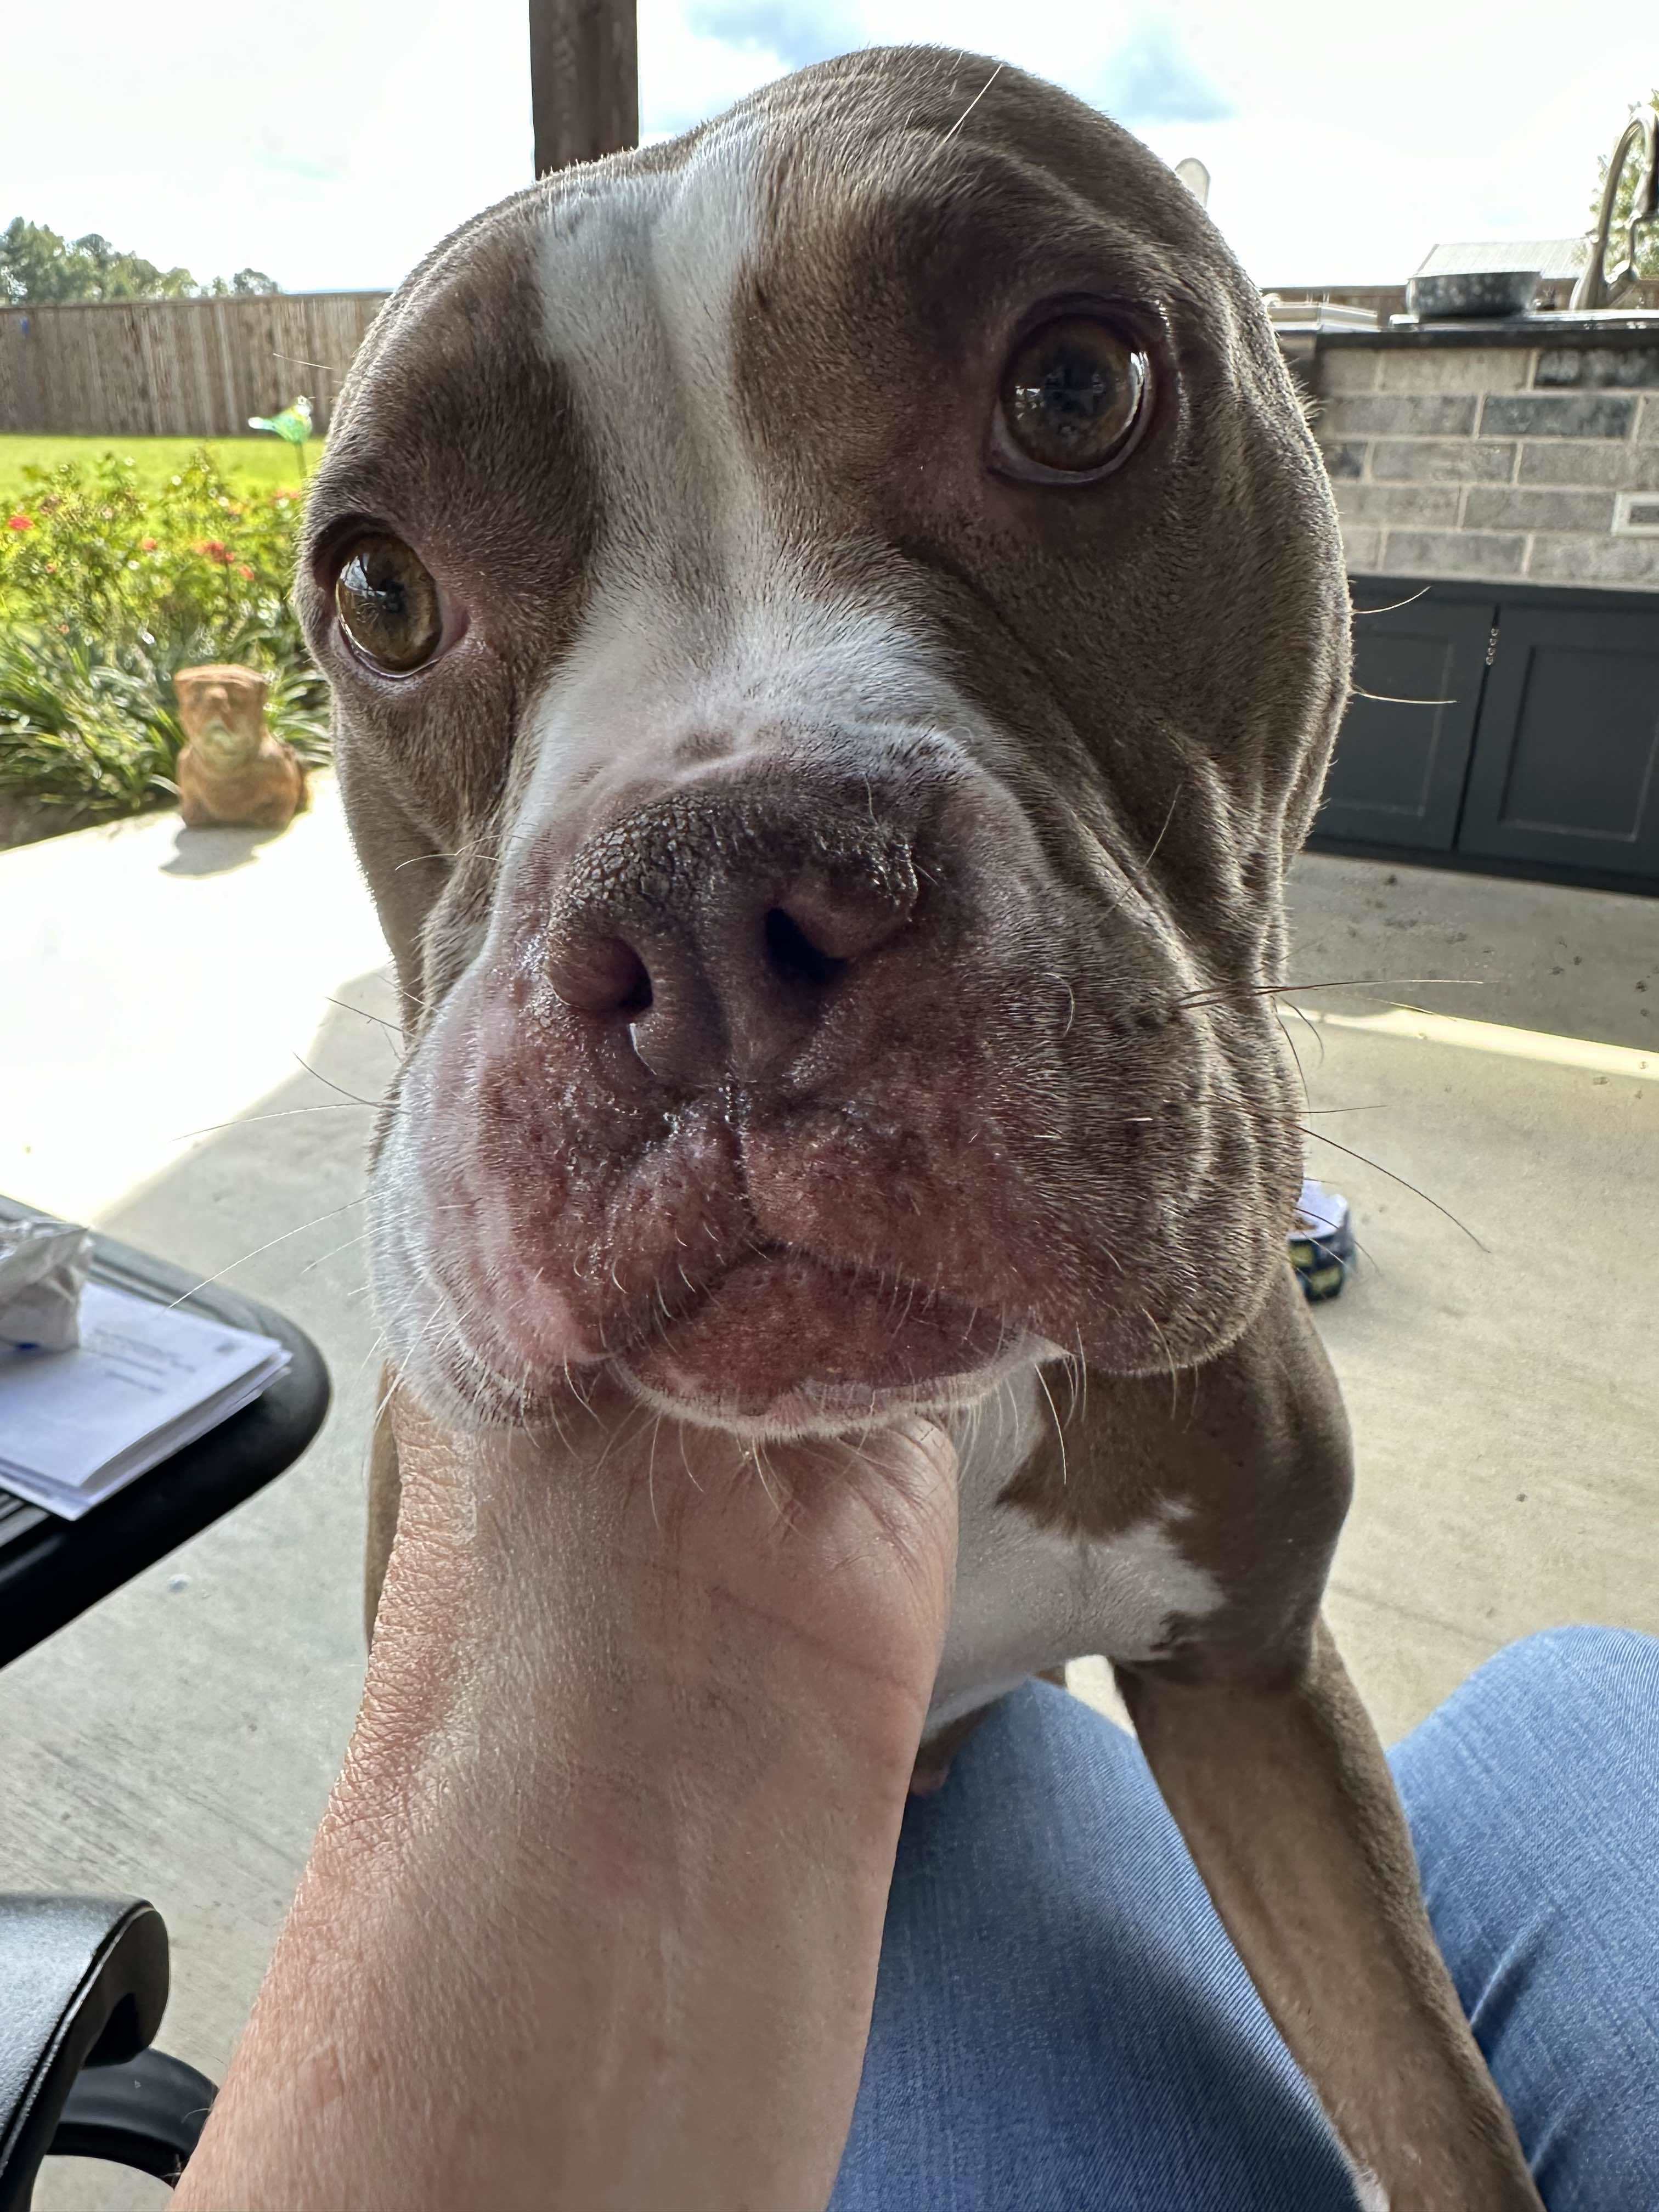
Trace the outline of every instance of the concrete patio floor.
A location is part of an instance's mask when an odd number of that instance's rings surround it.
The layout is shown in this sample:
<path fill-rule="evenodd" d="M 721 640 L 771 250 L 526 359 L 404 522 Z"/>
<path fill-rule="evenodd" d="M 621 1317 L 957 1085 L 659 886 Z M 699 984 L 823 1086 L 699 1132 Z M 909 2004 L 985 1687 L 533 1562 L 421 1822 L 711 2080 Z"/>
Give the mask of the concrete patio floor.
<path fill-rule="evenodd" d="M 357 1571 L 374 1342 L 358 1257 L 367 1109 L 394 1061 L 383 947 L 349 852 L 332 784 L 319 779 L 314 808 L 283 836 L 183 831 L 167 817 L 0 854 L 0 939 L 9 949 L 0 1118 L 0 1188 L 85 1219 L 284 1307 L 322 1344 L 337 1381 L 335 1410 L 308 1458 L 270 1491 L 0 1675 L 0 1887 L 130 1890 L 155 1899 L 173 1931 L 175 1987 L 163 2043 L 216 2076 L 246 2014 L 350 1726 L 362 1674 Z M 1659 1630 L 1659 902 L 1314 856 L 1298 864 L 1294 888 L 1299 1018 L 1288 1018 L 1310 1089 L 1310 1166 L 1351 1197 L 1365 1263 L 1320 1323 L 1345 1386 L 1358 1440 L 1361 1486 L 1337 1564 L 1330 1613 L 1384 1736 L 1400 1735 L 1500 1644 L 1545 1625 L 1585 1618 Z M 40 2192 L 44 2212 L 161 2205 L 160 2185 L 63 2166 Z"/>

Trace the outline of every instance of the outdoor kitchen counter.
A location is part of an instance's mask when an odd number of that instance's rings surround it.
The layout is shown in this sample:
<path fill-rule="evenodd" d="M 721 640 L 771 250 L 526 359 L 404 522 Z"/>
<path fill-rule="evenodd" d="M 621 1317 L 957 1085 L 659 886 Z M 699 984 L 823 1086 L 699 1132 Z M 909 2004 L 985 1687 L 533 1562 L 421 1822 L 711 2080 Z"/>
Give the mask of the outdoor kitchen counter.
<path fill-rule="evenodd" d="M 1537 348 L 1579 349 L 1604 344 L 1659 346 L 1659 309 L 1623 312 L 1614 309 L 1581 313 L 1560 311 L 1499 319 L 1488 317 L 1460 321 L 1394 319 L 1375 330 L 1309 326 L 1319 347 L 1381 349 L 1508 345 Z"/>
<path fill-rule="evenodd" d="M 1279 342 L 1313 403 L 1314 427 L 1333 483 L 1355 599 L 1355 694 L 1342 729 L 1316 831 L 1318 842 L 1372 852 L 1659 892 L 1659 314 L 1596 313 L 1356 330 L 1279 324 Z"/>

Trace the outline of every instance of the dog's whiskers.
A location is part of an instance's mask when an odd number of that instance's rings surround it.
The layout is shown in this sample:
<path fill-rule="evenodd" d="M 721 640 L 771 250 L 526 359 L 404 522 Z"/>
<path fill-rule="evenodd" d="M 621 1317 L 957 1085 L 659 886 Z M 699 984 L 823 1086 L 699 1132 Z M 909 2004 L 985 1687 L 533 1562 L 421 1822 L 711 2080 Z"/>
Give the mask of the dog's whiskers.
<path fill-rule="evenodd" d="M 1033 1370 L 1048 1405 L 1053 1423 L 1060 1456 L 1062 1487 L 1067 1486 L 1069 1478 L 1067 1456 L 1063 1425 L 1060 1422 L 1053 1396 L 1040 1364 Z"/>
<path fill-rule="evenodd" d="M 1287 999 L 1310 992 L 1347 988 L 1390 989 L 1402 986 L 1439 985 L 1479 986 L 1481 979 L 1472 977 L 1425 976 L 1333 979 L 1296 984 L 1281 983 L 1254 985 L 1228 982 L 1203 985 L 1170 1001 L 1172 1011 L 1252 998 Z"/>
<path fill-rule="evenodd" d="M 1177 805 L 1185 788 L 1185 779 L 1178 781 L 1162 826 L 1142 866 L 1142 873 L 1149 872 L 1173 821 Z"/>
<path fill-rule="evenodd" d="M 1287 1010 L 1297 1016 L 1313 1036 L 1318 1049 L 1318 1065 L 1322 1066 L 1325 1055 L 1325 1042 L 1322 1032 L 1317 1024 L 1311 1020 L 1304 1011 L 1292 1000 L 1288 1002 Z"/>
<path fill-rule="evenodd" d="M 338 1206 L 330 1209 L 272 1238 L 193 1285 L 191 1289 L 170 1302 L 167 1310 L 172 1310 L 237 1268 L 248 1263 L 270 1250 L 326 1220 L 335 1218 L 352 1207 L 366 1202 L 368 1195 L 366 1192 Z"/>
<path fill-rule="evenodd" d="M 1297 1079 L 1303 1093 L 1304 1110 L 1311 1111 L 1310 1098 L 1304 1068 L 1285 1019 L 1275 1004 L 1273 1011 L 1275 1021 L 1280 1030 L 1297 1070 Z"/>
<path fill-rule="evenodd" d="M 1170 1412 L 1172 1419 L 1177 1415 L 1179 1406 L 1179 1382 L 1180 1371 L 1164 1334 L 1150 1308 L 1143 1304 L 1138 1308 L 1157 1340 L 1166 1363 L 1171 1382 Z"/>
<path fill-rule="evenodd" d="M 323 1074 L 308 1062 L 303 1055 L 295 1051 L 292 1055 L 304 1069 L 316 1079 L 352 1103 L 372 1109 L 379 1107 L 382 1102 L 380 1098 L 366 1099 Z"/>
<path fill-rule="evenodd" d="M 402 1032 L 401 1024 L 342 1000 L 325 994 L 325 1002 L 343 1011 L 349 1012 L 401 1037 Z"/>
<path fill-rule="evenodd" d="M 684 1469 L 694 1490 L 702 1494 L 702 1486 L 698 1480 L 691 1466 L 686 1446 L 685 1423 L 677 1423 L 677 1431 L 680 1455 Z"/>
<path fill-rule="evenodd" d="M 1388 703 L 1421 707 L 1445 707 L 1457 703 L 1456 699 L 1450 697 L 1431 698 L 1428 699 L 1374 694 L 1358 685 L 1351 685 L 1349 696 L 1376 703 Z"/>
<path fill-rule="evenodd" d="M 373 1232 L 372 1228 L 365 1230 L 306 1264 L 296 1272 L 295 1279 L 336 1258 L 343 1253 L 363 1243 Z"/>
<path fill-rule="evenodd" d="M 1298 1123 L 1304 1134 L 1343 1153 L 1350 1158 L 1382 1174 L 1401 1187 L 1409 1191 L 1455 1225 L 1484 1254 L 1490 1255 L 1491 1248 L 1456 1215 L 1408 1180 L 1367 1156 L 1321 1133 L 1307 1129 Z"/>
<path fill-rule="evenodd" d="M 1426 596 L 1432 587 L 1427 584 L 1419 591 L 1413 593 L 1407 598 L 1381 607 L 1372 608 L 1354 608 L 1351 610 L 1353 618 L 1358 619 L 1382 615 L 1402 610 L 1416 604 Z"/>
<path fill-rule="evenodd" d="M 750 1443 L 748 1455 L 762 1486 L 780 1520 L 786 1518 L 784 1505 L 768 1479 L 763 1444 L 757 1440 Z"/>
<path fill-rule="evenodd" d="M 302 1115 L 340 1112 L 366 1106 L 370 1103 L 354 1099 L 347 1103 L 319 1104 L 272 1111 L 258 1115 L 237 1116 L 225 1121 L 175 1133 L 169 1142 L 182 1142 L 198 1136 Z"/>

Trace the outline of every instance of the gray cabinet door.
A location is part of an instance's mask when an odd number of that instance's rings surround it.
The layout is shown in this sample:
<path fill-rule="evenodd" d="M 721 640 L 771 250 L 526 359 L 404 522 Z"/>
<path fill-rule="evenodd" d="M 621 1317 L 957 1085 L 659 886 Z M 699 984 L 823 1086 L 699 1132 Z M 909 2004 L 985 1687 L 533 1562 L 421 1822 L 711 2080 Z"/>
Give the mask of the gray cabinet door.
<path fill-rule="evenodd" d="M 1495 665 L 1490 672 L 1458 839 L 1463 853 L 1659 878 L 1659 605 L 1652 612 L 1516 609 L 1504 611 Z"/>
<path fill-rule="evenodd" d="M 1355 608 L 1353 695 L 1340 730 L 1315 829 L 1316 837 L 1449 853 L 1456 834 L 1494 616 L 1493 605 L 1442 603 L 1419 599 L 1374 614 Z"/>

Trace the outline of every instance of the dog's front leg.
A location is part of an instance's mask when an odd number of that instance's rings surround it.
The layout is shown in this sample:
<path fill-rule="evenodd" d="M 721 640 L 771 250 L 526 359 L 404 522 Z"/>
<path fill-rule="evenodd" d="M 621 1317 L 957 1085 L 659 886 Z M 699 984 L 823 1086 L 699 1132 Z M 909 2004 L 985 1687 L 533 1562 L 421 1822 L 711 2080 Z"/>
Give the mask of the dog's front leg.
<path fill-rule="evenodd" d="M 1361 2204 L 1376 2212 L 1541 2212 L 1514 2128 L 1467 2025 L 1423 1909 L 1409 1834 L 1379 1742 L 1322 1620 L 1300 1671 L 1273 1684 L 1177 1679 L 1151 1666 L 1119 1669 L 1121 1687 L 1150 1765 L 1224 1923 L 1285 2041 L 1314 2087 L 1358 2173 Z"/>

